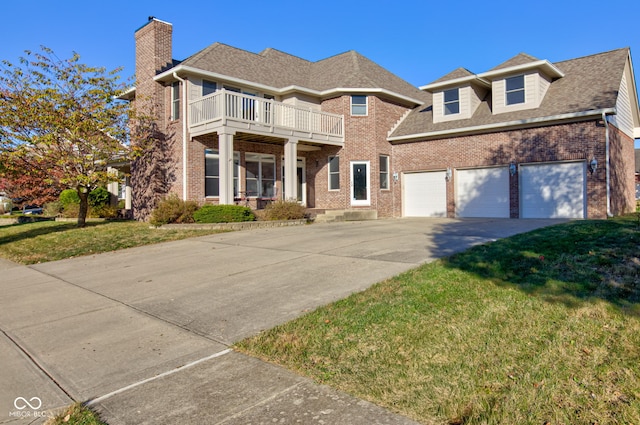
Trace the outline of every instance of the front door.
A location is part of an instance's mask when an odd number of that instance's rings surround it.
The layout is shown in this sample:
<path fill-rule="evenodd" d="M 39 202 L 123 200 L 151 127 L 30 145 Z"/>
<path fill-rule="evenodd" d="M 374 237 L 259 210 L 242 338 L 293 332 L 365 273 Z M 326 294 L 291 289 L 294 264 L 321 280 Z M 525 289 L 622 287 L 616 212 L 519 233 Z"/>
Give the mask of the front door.
<path fill-rule="evenodd" d="M 297 201 L 302 204 L 306 206 L 306 187 L 305 158 L 299 157 L 297 160 Z M 286 175 L 285 174 L 284 161 L 284 157 L 282 157 L 282 186 L 284 189 Z"/>
<path fill-rule="evenodd" d="M 351 188 L 351 206 L 368 206 L 371 204 L 370 199 L 370 182 L 369 161 L 351 161 L 351 168 L 350 182 Z"/>

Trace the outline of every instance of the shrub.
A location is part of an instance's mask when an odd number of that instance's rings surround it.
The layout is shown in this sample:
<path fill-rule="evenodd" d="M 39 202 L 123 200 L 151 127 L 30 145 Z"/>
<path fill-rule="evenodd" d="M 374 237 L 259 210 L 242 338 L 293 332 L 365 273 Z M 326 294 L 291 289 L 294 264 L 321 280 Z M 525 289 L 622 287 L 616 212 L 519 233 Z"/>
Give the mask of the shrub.
<path fill-rule="evenodd" d="M 176 194 L 172 194 L 160 201 L 157 207 L 153 211 L 150 218 L 150 224 L 157 226 L 172 223 L 192 223 L 194 220 L 193 216 L 198 207 L 197 203 L 194 201 L 182 201 Z"/>
<path fill-rule="evenodd" d="M 88 197 L 88 201 L 89 205 L 94 207 L 107 205 L 110 203 L 110 199 L 111 195 L 106 189 L 102 187 L 98 187 L 90 192 Z"/>
<path fill-rule="evenodd" d="M 60 193 L 59 197 L 59 201 L 63 209 L 67 209 L 71 205 L 78 204 L 80 203 L 80 199 L 76 190 L 74 189 L 65 189 Z"/>
<path fill-rule="evenodd" d="M 77 218 L 79 213 L 79 204 L 70 204 L 63 208 L 64 209 L 60 212 L 61 217 L 68 218 Z"/>
<path fill-rule="evenodd" d="M 265 209 L 265 220 L 290 220 L 303 219 L 305 215 L 305 207 L 294 201 L 288 201 L 280 200 L 268 204 Z"/>
<path fill-rule="evenodd" d="M 109 205 L 99 205 L 92 207 L 90 205 L 88 215 L 89 217 L 104 218 L 110 219 L 118 217 L 118 210 L 116 207 Z"/>
<path fill-rule="evenodd" d="M 63 211 L 62 204 L 60 201 L 53 201 L 55 202 L 51 202 L 44 204 L 43 209 L 43 215 L 51 217 L 56 217 Z"/>
<path fill-rule="evenodd" d="M 194 220 L 199 223 L 218 223 L 235 222 L 254 221 L 255 217 L 250 208 L 237 205 L 206 205 L 198 209 L 194 214 Z"/>

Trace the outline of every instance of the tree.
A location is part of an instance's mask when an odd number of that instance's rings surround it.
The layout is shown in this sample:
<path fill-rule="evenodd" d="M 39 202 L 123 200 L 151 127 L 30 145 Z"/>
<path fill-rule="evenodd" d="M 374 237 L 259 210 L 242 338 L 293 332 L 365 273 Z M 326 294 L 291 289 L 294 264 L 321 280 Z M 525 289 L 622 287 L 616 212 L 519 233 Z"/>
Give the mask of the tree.
<path fill-rule="evenodd" d="M 0 66 L 0 160 L 4 165 L 4 174 L 44 176 L 44 182 L 77 190 L 81 202 L 78 223 L 79 228 L 84 226 L 88 209 L 88 195 L 91 190 L 116 180 L 117 176 L 107 170 L 109 160 L 130 158 L 128 122 L 132 115 L 128 103 L 116 99 L 125 88 L 118 75 L 120 69 L 107 72 L 104 68 L 91 67 L 79 62 L 80 56 L 75 52 L 70 59 L 60 60 L 50 48 L 42 47 L 39 53 L 25 51 L 26 55 L 21 57 L 17 66 L 5 60 Z"/>

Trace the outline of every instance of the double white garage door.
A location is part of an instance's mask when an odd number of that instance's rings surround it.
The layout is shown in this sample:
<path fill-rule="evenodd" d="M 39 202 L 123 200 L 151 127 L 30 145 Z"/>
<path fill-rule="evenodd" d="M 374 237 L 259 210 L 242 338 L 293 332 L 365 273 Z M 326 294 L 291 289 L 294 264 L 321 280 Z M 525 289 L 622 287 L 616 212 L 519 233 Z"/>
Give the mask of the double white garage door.
<path fill-rule="evenodd" d="M 585 167 L 583 162 L 523 165 L 519 168 L 521 218 L 583 218 L 585 214 Z M 455 179 L 456 184 L 455 191 L 456 217 L 499 217 L 506 218 L 510 217 L 509 194 L 509 167 L 491 167 L 456 171 Z M 404 174 L 403 213 L 408 217 L 445 217 L 447 208 L 446 181 L 444 171 Z"/>

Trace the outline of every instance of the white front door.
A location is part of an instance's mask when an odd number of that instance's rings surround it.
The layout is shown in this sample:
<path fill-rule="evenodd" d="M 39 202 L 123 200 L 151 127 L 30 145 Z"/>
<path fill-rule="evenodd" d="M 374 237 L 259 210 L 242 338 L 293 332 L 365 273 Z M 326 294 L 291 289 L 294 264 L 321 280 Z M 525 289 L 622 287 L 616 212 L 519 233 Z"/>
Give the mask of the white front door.
<path fill-rule="evenodd" d="M 370 161 L 351 161 L 350 172 L 350 186 L 351 206 L 371 206 L 370 195 Z"/>
<path fill-rule="evenodd" d="M 298 157 L 297 160 L 296 172 L 297 176 L 297 201 L 302 205 L 306 206 L 306 190 L 307 186 L 306 179 L 306 173 L 305 158 L 301 157 Z M 282 187 L 285 188 L 285 179 L 286 177 L 284 163 L 284 157 L 282 157 Z"/>

